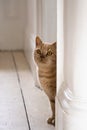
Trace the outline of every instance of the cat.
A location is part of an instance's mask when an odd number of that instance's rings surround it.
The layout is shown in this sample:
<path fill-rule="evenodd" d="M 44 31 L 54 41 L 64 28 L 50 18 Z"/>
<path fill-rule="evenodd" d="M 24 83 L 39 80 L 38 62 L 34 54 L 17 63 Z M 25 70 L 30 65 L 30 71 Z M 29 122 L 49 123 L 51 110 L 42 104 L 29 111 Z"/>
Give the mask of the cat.
<path fill-rule="evenodd" d="M 36 47 L 34 51 L 34 59 L 38 67 L 38 73 L 39 79 L 41 86 L 48 97 L 49 99 L 52 111 L 52 117 L 51 117 L 47 120 L 48 124 L 56 125 L 55 124 L 55 103 L 56 87 L 56 42 L 52 44 L 43 43 L 41 39 L 37 36 L 36 39 Z"/>

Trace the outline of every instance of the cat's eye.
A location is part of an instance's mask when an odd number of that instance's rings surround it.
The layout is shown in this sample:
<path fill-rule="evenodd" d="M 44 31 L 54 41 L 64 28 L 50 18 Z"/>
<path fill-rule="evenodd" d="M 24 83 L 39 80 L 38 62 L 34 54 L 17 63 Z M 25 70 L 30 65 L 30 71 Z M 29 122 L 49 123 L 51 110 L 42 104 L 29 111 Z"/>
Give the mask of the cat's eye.
<path fill-rule="evenodd" d="M 52 55 L 52 51 L 50 50 L 48 50 L 47 55 L 47 56 L 51 56 Z"/>
<path fill-rule="evenodd" d="M 38 49 L 35 51 L 39 54 L 41 54 L 41 53 L 40 49 Z"/>

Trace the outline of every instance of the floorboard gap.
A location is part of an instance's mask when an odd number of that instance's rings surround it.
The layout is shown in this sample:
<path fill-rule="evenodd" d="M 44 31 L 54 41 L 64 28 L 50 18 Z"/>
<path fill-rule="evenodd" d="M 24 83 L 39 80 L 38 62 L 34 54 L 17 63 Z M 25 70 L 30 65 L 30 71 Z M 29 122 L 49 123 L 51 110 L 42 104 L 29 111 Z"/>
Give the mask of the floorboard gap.
<path fill-rule="evenodd" d="M 22 89 L 20 82 L 20 77 L 19 76 L 17 67 L 15 59 L 13 52 L 11 52 L 14 64 L 16 72 L 19 85 L 20 89 L 23 102 L 26 116 L 27 121 L 29 130 L 31 130 L 30 124 L 29 120 L 26 106 L 24 97 Z"/>

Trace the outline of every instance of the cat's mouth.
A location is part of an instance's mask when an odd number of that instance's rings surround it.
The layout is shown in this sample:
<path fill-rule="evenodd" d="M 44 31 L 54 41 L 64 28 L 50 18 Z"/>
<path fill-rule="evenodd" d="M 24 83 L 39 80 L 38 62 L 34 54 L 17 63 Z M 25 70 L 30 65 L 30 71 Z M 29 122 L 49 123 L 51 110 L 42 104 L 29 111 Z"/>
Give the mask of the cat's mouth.
<path fill-rule="evenodd" d="M 47 62 L 43 59 L 45 58 L 40 58 L 40 62 L 42 63 L 46 63 Z"/>

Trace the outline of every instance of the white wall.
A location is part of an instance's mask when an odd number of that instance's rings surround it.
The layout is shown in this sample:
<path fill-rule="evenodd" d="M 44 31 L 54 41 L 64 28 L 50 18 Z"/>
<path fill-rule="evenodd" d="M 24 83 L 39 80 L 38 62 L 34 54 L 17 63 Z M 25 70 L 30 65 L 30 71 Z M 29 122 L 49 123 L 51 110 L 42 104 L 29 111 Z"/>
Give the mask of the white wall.
<path fill-rule="evenodd" d="M 23 49 L 24 39 L 25 38 L 24 35 L 25 30 L 26 18 L 26 14 L 27 0 L 0 0 L 0 50 L 18 50 Z"/>
<path fill-rule="evenodd" d="M 53 42 L 57 41 L 57 0 L 42 0 L 42 37 L 44 41 Z"/>
<path fill-rule="evenodd" d="M 39 84 L 37 83 L 36 74 L 36 67 L 34 63 L 33 52 L 34 52 L 35 44 L 35 39 L 37 31 L 37 7 L 36 9 L 37 4 L 36 1 L 38 0 L 28 0 L 27 3 L 28 1 L 27 6 L 27 22 L 26 27 L 25 40 L 24 51 L 25 49 L 25 54 L 27 58 L 28 62 L 30 65 L 33 75 L 33 76 L 35 80 L 36 84 Z"/>

